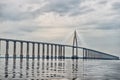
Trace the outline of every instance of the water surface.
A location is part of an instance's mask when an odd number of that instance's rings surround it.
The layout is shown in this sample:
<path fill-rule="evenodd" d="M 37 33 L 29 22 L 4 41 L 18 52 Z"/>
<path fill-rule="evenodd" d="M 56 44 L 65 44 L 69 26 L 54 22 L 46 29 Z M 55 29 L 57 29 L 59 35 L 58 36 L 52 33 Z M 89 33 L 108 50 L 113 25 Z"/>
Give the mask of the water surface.
<path fill-rule="evenodd" d="M 120 61 L 118 60 L 87 60 L 77 59 L 79 60 L 73 59 L 75 60 L 69 59 L 48 59 L 50 60 L 44 59 L 25 59 L 15 58 L 17 59 L 9 58 L 10 59 L 1 58 L 0 61 L 0 80 L 120 80 Z"/>

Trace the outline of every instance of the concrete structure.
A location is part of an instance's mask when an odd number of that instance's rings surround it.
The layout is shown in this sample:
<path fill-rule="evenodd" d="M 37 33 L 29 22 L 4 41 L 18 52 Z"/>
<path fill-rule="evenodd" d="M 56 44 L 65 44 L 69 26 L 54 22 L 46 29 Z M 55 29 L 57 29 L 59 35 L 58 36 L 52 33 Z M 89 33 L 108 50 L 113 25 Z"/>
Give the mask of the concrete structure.
<path fill-rule="evenodd" d="M 70 58 L 75 59 L 81 58 L 84 59 L 99 59 L 114 60 L 118 60 L 119 58 L 119 57 L 112 55 L 102 52 L 86 48 L 82 47 L 80 47 L 77 45 L 77 41 L 76 32 L 75 33 L 74 39 L 73 41 L 73 45 L 56 44 L 52 43 L 38 42 L 32 41 L 18 40 L 10 39 L 6 39 L 0 38 L 0 57 L 4 57 L 7 58 L 13 57 L 14 59 L 18 58 L 22 59 L 23 58 L 32 59 L 36 58 L 41 59 L 39 58 L 46 59 L 65 59 L 66 57 L 66 52 L 67 54 L 66 48 L 70 48 L 72 51 L 72 53 L 69 53 L 73 55 L 68 57 Z M 79 52 L 79 50 L 82 50 L 82 53 Z M 82 54 L 82 56 L 79 56 L 79 54 Z M 11 47 L 12 45 L 12 49 Z M 19 52 L 19 56 L 18 54 Z"/>

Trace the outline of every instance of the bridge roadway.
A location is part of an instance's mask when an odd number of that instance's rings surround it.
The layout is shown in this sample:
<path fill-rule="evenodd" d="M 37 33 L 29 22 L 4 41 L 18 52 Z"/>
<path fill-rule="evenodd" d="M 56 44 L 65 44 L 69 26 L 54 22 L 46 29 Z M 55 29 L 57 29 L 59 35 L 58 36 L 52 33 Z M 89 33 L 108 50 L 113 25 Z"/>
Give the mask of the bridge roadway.
<path fill-rule="evenodd" d="M 35 57 L 34 54 L 35 56 L 34 50 L 35 52 L 35 44 L 38 44 L 38 48 L 40 48 L 39 44 L 42 44 L 42 49 L 43 53 L 42 55 L 44 59 L 45 57 L 44 58 L 45 54 L 44 56 L 45 50 L 45 45 L 47 45 L 47 49 L 46 53 L 47 51 L 47 57 L 45 58 L 49 57 L 50 59 L 49 54 L 49 45 L 51 45 L 51 56 L 53 59 L 53 51 L 55 49 L 55 53 L 57 53 L 57 48 L 56 46 L 58 46 L 58 57 L 63 58 L 65 58 L 65 47 L 68 47 L 74 49 L 72 50 L 77 49 L 75 50 L 80 49 L 84 50 L 83 51 L 82 54 L 83 54 L 82 58 L 85 59 L 100 59 L 113 60 L 117 60 L 120 58 L 118 57 L 113 55 L 98 51 L 91 49 L 86 48 L 84 47 L 80 47 L 69 45 L 60 44 L 52 43 L 41 42 L 31 41 L 22 40 L 8 39 L 0 38 L 0 51 L 1 49 L 1 42 L 4 41 L 6 42 L 6 50 L 5 48 L 6 52 L 5 56 L 8 57 L 9 57 L 9 52 L 8 50 L 9 46 L 9 42 L 13 42 L 14 43 L 13 46 L 14 46 L 13 57 L 16 57 L 16 42 L 20 42 L 21 44 L 20 48 L 21 46 L 21 55 L 23 58 L 23 53 L 22 55 L 23 51 L 23 43 L 26 43 L 27 45 L 27 50 L 26 48 L 27 54 L 26 56 L 30 57 L 29 56 L 29 43 L 32 43 L 33 44 L 32 47 L 33 45 L 32 50 L 33 54 L 32 55 L 33 59 Z M 75 54 L 73 50 L 72 55 L 71 59 L 72 58 L 73 59 L 77 59 L 79 55 Z M 40 49 L 38 49 L 38 54 L 40 51 Z M 53 46 L 55 46 L 55 48 L 53 49 Z M 39 53 L 38 56 L 40 55 Z M 56 54 L 55 57 L 57 56 Z"/>

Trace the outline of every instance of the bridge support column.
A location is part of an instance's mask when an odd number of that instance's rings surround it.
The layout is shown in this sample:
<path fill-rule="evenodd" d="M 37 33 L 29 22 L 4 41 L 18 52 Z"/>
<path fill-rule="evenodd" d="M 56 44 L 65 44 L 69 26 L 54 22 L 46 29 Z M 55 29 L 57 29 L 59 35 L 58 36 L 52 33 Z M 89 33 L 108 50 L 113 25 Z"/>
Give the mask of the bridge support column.
<path fill-rule="evenodd" d="M 45 50 L 44 47 L 45 49 L 45 44 L 42 44 L 42 59 L 46 58 L 45 57 L 44 52 L 45 54 Z"/>
<path fill-rule="evenodd" d="M 61 46 L 59 44 L 58 49 L 58 59 L 60 59 L 60 55 L 61 51 L 60 48 Z"/>
<path fill-rule="evenodd" d="M 76 59 L 78 59 L 78 47 L 76 47 Z"/>
<path fill-rule="evenodd" d="M 63 55 L 63 48 L 62 50 L 63 46 L 61 46 L 60 51 L 61 51 L 60 58 L 63 59 L 62 57 Z"/>
<path fill-rule="evenodd" d="M 63 46 L 63 59 L 65 59 L 65 46 Z"/>
<path fill-rule="evenodd" d="M 62 46 L 60 44 L 59 49 L 59 58 L 62 59 Z"/>
<path fill-rule="evenodd" d="M 74 45 L 72 48 L 72 59 L 74 59 Z"/>
<path fill-rule="evenodd" d="M 72 49 L 72 59 L 78 59 L 78 50 L 77 46 L 73 46 Z"/>
<path fill-rule="evenodd" d="M 20 42 L 20 59 L 24 58 L 23 57 L 23 42 Z"/>
<path fill-rule="evenodd" d="M 85 58 L 86 60 L 88 56 L 87 55 L 87 50 L 85 48 Z"/>
<path fill-rule="evenodd" d="M 87 56 L 89 60 L 90 57 L 89 50 L 87 50 Z"/>
<path fill-rule="evenodd" d="M 12 42 L 14 43 L 13 52 L 14 50 L 13 55 L 14 60 L 16 57 L 16 41 Z"/>
<path fill-rule="evenodd" d="M 38 42 L 38 54 L 37 58 L 40 59 L 40 44 Z"/>
<path fill-rule="evenodd" d="M 35 57 L 35 43 L 32 43 L 32 59 L 36 58 Z"/>
<path fill-rule="evenodd" d="M 55 45 L 55 61 L 57 58 L 57 45 Z"/>
<path fill-rule="evenodd" d="M 5 57 L 8 58 L 9 58 L 9 52 L 8 54 L 9 50 L 9 41 L 6 41 L 6 52 Z"/>
<path fill-rule="evenodd" d="M 61 59 L 61 46 L 60 44 L 59 51 L 59 59 Z"/>
<path fill-rule="evenodd" d="M 1 53 L 1 39 L 0 42 L 0 58 L 2 54 Z"/>
<path fill-rule="evenodd" d="M 49 44 L 47 44 L 47 54 L 46 58 L 49 59 Z"/>
<path fill-rule="evenodd" d="M 51 60 L 53 60 L 53 45 L 51 45 Z"/>
<path fill-rule="evenodd" d="M 84 47 L 83 50 L 83 59 L 85 59 Z"/>
<path fill-rule="evenodd" d="M 29 43 L 27 41 L 27 51 L 26 58 L 29 58 Z"/>

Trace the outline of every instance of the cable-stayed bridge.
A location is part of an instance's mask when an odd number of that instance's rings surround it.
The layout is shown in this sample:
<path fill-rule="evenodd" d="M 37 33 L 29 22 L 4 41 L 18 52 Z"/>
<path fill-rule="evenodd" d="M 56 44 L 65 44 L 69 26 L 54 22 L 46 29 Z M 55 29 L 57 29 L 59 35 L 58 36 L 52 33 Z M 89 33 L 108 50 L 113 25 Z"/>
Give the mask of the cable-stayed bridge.
<path fill-rule="evenodd" d="M 42 42 L 28 41 L 22 40 L 8 39 L 0 38 L 0 57 L 2 58 L 6 57 L 4 58 L 21 58 L 19 59 L 25 58 L 30 59 L 28 58 L 34 59 L 36 58 L 41 59 L 39 58 L 46 59 L 65 59 L 69 58 L 74 59 L 97 59 L 114 60 L 118 60 L 119 58 L 119 57 L 106 53 L 100 51 L 92 50 L 94 49 L 89 49 L 84 47 L 80 47 L 78 46 L 77 35 L 76 31 L 74 32 L 73 45 L 68 45 L 60 44 L 50 43 Z"/>

